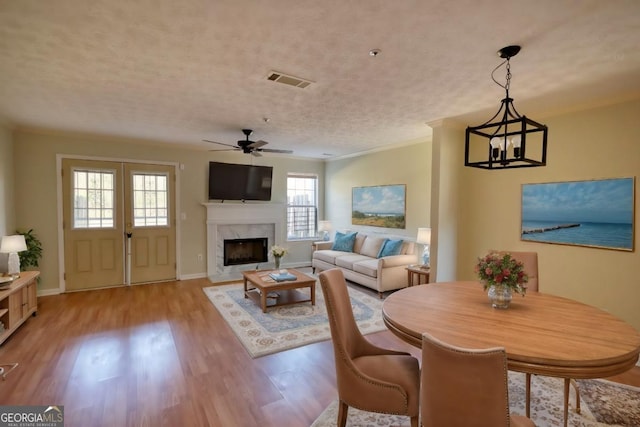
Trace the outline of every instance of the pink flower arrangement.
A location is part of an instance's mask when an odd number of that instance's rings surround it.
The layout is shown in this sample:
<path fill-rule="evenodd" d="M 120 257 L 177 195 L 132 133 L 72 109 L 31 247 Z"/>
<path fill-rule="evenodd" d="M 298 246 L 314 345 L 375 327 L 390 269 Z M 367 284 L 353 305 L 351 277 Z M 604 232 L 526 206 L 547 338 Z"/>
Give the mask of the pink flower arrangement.
<path fill-rule="evenodd" d="M 497 252 L 491 252 L 483 257 L 478 258 L 478 262 L 475 268 L 475 270 L 483 284 L 485 290 L 491 286 L 498 285 L 506 286 L 510 288 L 515 292 L 524 296 L 527 288 L 528 277 L 524 270 L 523 263 L 516 260 L 508 253 L 501 254 Z"/>

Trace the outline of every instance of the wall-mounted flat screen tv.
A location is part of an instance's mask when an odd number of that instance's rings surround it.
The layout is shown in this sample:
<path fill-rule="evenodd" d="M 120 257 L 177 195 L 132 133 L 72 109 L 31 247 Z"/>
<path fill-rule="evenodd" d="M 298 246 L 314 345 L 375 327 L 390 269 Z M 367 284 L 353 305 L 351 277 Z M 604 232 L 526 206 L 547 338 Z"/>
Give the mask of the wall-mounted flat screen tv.
<path fill-rule="evenodd" d="M 259 166 L 218 162 L 211 161 L 209 165 L 209 200 L 252 200 L 267 201 L 271 200 L 272 176 L 273 167 L 267 166 Z"/>

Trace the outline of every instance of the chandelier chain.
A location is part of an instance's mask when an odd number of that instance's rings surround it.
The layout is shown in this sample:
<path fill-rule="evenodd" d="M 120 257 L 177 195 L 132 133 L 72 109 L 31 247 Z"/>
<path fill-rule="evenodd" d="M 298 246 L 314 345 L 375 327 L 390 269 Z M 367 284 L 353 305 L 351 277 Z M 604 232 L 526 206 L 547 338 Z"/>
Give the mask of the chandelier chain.
<path fill-rule="evenodd" d="M 494 69 L 491 74 L 491 77 L 494 82 L 499 86 L 508 91 L 509 89 L 510 81 L 511 77 L 510 66 L 509 58 L 507 58 L 501 63 L 496 67 Z M 497 81 L 494 76 L 495 72 L 504 65 L 505 65 L 506 62 L 506 67 L 507 73 L 506 78 L 506 82 L 504 85 Z"/>

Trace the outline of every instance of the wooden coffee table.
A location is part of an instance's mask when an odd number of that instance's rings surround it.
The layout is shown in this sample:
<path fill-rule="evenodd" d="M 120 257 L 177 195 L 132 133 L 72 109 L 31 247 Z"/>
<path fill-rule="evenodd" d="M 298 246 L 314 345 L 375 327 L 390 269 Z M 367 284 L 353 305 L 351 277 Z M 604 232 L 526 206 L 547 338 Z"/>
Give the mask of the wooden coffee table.
<path fill-rule="evenodd" d="M 315 306 L 315 289 L 316 279 L 294 269 L 287 269 L 289 273 L 296 276 L 296 280 L 276 282 L 268 274 L 272 272 L 278 272 L 275 270 L 243 271 L 244 291 L 245 298 L 249 298 L 256 302 L 262 309 L 265 314 L 268 307 L 280 306 L 294 304 L 304 302 L 310 302 Z M 309 296 L 298 290 L 302 288 L 309 288 Z"/>

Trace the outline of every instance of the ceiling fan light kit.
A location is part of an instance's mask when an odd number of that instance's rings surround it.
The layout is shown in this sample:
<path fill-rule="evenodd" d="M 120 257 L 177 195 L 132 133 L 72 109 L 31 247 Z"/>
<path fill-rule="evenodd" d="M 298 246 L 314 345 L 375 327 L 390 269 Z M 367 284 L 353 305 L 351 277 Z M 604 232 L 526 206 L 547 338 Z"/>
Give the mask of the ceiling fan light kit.
<path fill-rule="evenodd" d="M 513 100 L 509 95 L 511 75 L 510 68 L 510 59 L 520 51 L 520 46 L 514 45 L 502 48 L 498 51 L 498 55 L 505 60 L 493 70 L 492 75 L 494 82 L 505 89 L 505 96 L 497 113 L 486 122 L 477 126 L 467 127 L 465 138 L 465 166 L 486 169 L 501 169 L 545 166 L 547 149 L 547 126 L 519 114 L 513 104 Z M 493 77 L 493 73 L 506 63 L 506 85 L 499 84 Z M 533 152 L 537 156 L 530 156 Z"/>

